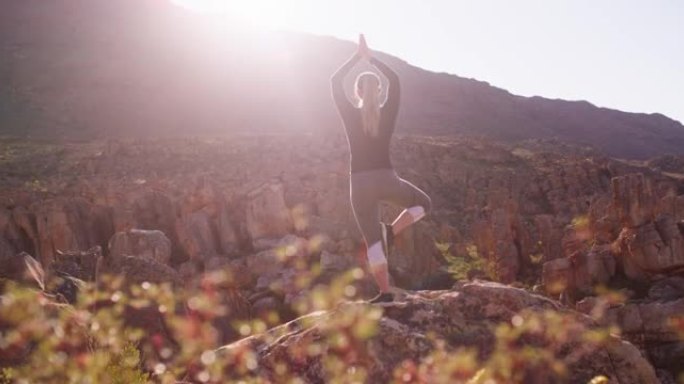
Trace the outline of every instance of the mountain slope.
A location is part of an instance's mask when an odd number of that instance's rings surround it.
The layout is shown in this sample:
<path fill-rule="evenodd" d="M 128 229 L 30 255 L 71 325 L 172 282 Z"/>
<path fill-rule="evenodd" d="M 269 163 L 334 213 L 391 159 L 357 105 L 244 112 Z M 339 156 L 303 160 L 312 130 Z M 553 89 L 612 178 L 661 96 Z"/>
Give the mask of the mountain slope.
<path fill-rule="evenodd" d="M 291 33 L 263 33 L 222 25 L 162 1 L 146 0 L 89 1 L 83 0 L 4 0 L 0 22 L 0 134 L 79 138 L 139 135 L 147 136 L 265 130 L 274 131 L 335 131 L 341 128 L 330 99 L 328 79 L 333 70 L 354 50 L 354 44 L 331 38 Z M 393 57 L 383 55 L 403 78 L 402 108 L 398 132 L 436 135 L 469 134 L 510 141 L 534 138 L 553 139 L 593 146 L 612 156 L 635 158 L 684 153 L 684 125 L 659 114 L 636 114 L 596 107 L 584 101 L 574 102 L 517 96 L 483 82 L 422 70 Z"/>

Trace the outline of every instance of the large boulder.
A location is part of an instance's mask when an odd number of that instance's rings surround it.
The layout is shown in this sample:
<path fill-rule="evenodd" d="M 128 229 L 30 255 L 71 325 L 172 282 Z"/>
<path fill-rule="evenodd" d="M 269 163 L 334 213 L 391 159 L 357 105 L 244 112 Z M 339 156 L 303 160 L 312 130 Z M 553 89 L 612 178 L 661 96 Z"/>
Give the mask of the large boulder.
<path fill-rule="evenodd" d="M 660 215 L 656 220 L 634 228 L 627 227 L 623 229 L 613 247 L 618 251 L 626 276 L 636 280 L 647 280 L 661 274 L 665 274 L 684 269 L 684 228 L 676 223 L 670 215 Z"/>
<path fill-rule="evenodd" d="M 171 242 L 171 258 L 174 263 L 180 263 L 187 260 L 188 255 L 184 253 L 184 248 L 180 246 L 176 232 L 176 220 L 179 208 L 175 202 L 168 193 L 155 190 L 143 189 L 125 193 L 120 200 L 112 201 L 112 219 L 115 232 L 125 232 L 132 229 L 155 230 L 163 232 Z"/>
<path fill-rule="evenodd" d="M 308 382 L 327 382 L 336 367 L 334 358 L 344 365 L 341 374 L 350 374 L 351 367 L 367 370 L 366 382 L 391 382 L 397 372 L 410 381 L 420 363 L 433 367 L 426 357 L 442 349 L 447 355 L 433 355 L 432 362 L 440 356 L 467 356 L 462 348 L 474 348 L 477 362 L 492 370 L 496 369 L 496 362 L 484 363 L 489 358 L 506 359 L 519 368 L 515 370 L 522 382 L 549 383 L 585 383 L 600 375 L 607 376 L 611 382 L 628 383 L 658 383 L 654 369 L 633 345 L 610 336 L 602 343 L 595 344 L 581 339 L 582 332 L 595 327 L 589 318 L 574 311 L 564 310 L 555 302 L 522 290 L 494 283 L 474 282 L 449 291 L 419 292 L 409 295 L 402 301 L 373 306 L 363 303 L 346 303 L 332 310 L 313 313 L 259 335 L 248 337 L 218 350 L 220 358 L 227 362 L 227 374 L 232 375 L 239 371 L 230 362 L 238 362 L 241 356 L 253 356 L 255 360 L 251 366 L 251 374 L 267 380 L 275 380 L 285 372 Z M 565 337 L 559 337 L 561 329 L 554 329 L 543 321 L 539 324 L 535 335 L 523 336 L 509 343 L 500 341 L 505 337 L 504 329 L 514 330 L 529 321 L 549 313 L 562 315 Z M 555 373 L 549 364 L 524 362 L 525 349 L 545 348 L 568 367 L 565 375 Z M 470 366 L 455 374 L 465 375 L 465 381 L 476 373 L 477 367 Z M 363 337 L 373 319 L 377 319 L 376 331 Z M 424 375 L 439 374 L 428 368 Z"/>
<path fill-rule="evenodd" d="M 684 342 L 674 326 L 674 321 L 684 319 L 684 278 L 668 278 L 658 282 L 651 288 L 648 298 L 637 302 L 631 301 L 621 304 L 611 304 L 604 299 L 591 297 L 577 304 L 578 309 L 589 314 L 596 318 L 600 324 L 607 326 L 614 325 L 620 329 L 622 337 L 639 347 L 655 367 L 663 369 L 673 373 L 677 376 L 684 373 L 684 368 L 681 364 L 684 359 Z"/>
<path fill-rule="evenodd" d="M 284 196 L 284 186 L 280 183 L 270 182 L 264 184 L 248 193 L 246 211 L 246 219 L 247 229 L 249 234 L 253 240 L 264 238 L 280 238 L 294 231 L 294 226 L 290 211 L 285 203 Z"/>
<path fill-rule="evenodd" d="M 616 272 L 616 260 L 609 246 L 596 246 L 586 252 L 576 252 L 569 257 L 552 260 L 543 264 L 542 271 L 542 283 L 547 293 L 554 296 L 564 293 L 568 295 L 573 299 L 577 295 L 585 295 L 593 293 L 595 286 L 607 285 Z"/>
<path fill-rule="evenodd" d="M 437 229 L 427 221 L 421 221 L 406 229 L 395 238 L 395 246 L 389 257 L 390 272 L 395 280 L 395 284 L 402 287 L 411 289 L 420 285 L 423 280 L 437 272 L 443 264 L 441 254 L 435 243 L 436 241 L 434 235 Z"/>
<path fill-rule="evenodd" d="M 129 284 L 137 284 L 145 282 L 160 284 L 167 282 L 171 283 L 175 286 L 180 287 L 184 286 L 186 282 L 182 279 L 180 274 L 173 268 L 154 259 L 125 255 L 118 259 L 116 263 L 107 267 L 103 272 L 110 273 L 121 274 Z"/>
<path fill-rule="evenodd" d="M 149 259 L 165 265 L 169 264 L 171 257 L 171 243 L 164 233 L 158 230 L 148 230 L 132 229 L 127 231 L 114 234 L 109 242 L 109 264 L 117 264 L 124 256 L 132 256 Z"/>

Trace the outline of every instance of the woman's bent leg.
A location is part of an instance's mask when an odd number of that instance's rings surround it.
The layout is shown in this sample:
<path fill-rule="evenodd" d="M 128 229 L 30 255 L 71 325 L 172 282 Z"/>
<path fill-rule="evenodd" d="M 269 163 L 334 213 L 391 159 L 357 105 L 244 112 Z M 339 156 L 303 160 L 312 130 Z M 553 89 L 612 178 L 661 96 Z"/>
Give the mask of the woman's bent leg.
<path fill-rule="evenodd" d="M 397 205 L 405 208 L 392 223 L 392 231 L 395 236 L 411 225 L 425 217 L 431 210 L 432 206 L 430 197 L 426 193 L 416 186 L 405 180 L 397 177 L 397 182 L 388 200 Z"/>

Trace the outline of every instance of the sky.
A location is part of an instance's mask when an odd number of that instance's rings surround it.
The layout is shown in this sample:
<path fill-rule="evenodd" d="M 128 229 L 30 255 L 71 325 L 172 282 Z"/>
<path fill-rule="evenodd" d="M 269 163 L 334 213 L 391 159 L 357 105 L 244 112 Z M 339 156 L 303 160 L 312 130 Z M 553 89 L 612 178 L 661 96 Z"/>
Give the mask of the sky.
<path fill-rule="evenodd" d="M 231 22 L 239 21 L 257 28 L 291 30 L 338 37 L 347 40 L 356 40 L 359 33 L 365 33 L 370 48 L 402 58 L 411 64 L 426 69 L 481 80 L 519 95 L 589 101 L 595 105 L 632 112 L 661 113 L 684 123 L 684 0 L 429 0 L 241 0 L 171 0 L 190 9 L 212 13 Z"/>

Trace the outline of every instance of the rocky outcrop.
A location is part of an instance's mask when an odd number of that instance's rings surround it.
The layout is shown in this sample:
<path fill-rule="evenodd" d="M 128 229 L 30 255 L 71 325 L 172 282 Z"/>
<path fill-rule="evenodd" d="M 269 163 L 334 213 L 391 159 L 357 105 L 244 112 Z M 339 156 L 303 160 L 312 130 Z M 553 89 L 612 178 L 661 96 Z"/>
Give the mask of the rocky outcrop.
<path fill-rule="evenodd" d="M 643 174 L 632 174 L 622 177 L 617 177 L 612 179 L 612 189 L 613 207 L 615 210 L 618 218 L 623 227 L 638 227 L 654 220 L 655 203 L 656 197 L 653 191 L 650 180 L 646 179 Z"/>
<path fill-rule="evenodd" d="M 10 254 L 25 250 L 48 264 L 57 250 L 84 250 L 99 244 L 107 252 L 107 242 L 114 233 L 136 229 L 163 231 L 171 243 L 170 266 L 188 270 L 247 256 L 269 249 L 269 244 L 290 233 L 309 239 L 324 237 L 328 252 L 355 260 L 364 247 L 349 206 L 348 161 L 344 136 L 305 135 L 285 136 L 245 136 L 226 138 L 92 143 L 82 146 L 78 154 L 65 149 L 59 173 L 37 173 L 48 192 L 27 192 L 24 179 L 50 164 L 38 163 L 27 175 L 14 168 L 11 174 L 0 169 L 0 176 L 8 180 L 7 189 L 0 196 L 8 219 L 1 248 Z M 455 251 L 477 248 L 479 254 L 490 261 L 502 281 L 524 280 L 532 284 L 539 274 L 539 262 L 568 256 L 569 247 L 593 241 L 600 245 L 614 241 L 622 228 L 610 202 L 610 177 L 633 172 L 633 167 L 583 152 L 579 156 L 525 149 L 470 138 L 444 139 L 398 137 L 393 141 L 392 154 L 398 173 L 430 193 L 435 212 L 417 226 L 399 235 L 395 254 L 389 255 L 397 283 L 409 289 L 445 267 L 436 241 Z M 649 172 L 645 179 L 651 180 L 653 196 L 667 196 L 667 202 L 656 204 L 656 215 L 669 212 L 676 220 L 681 220 L 677 182 Z M 566 226 L 587 214 L 589 223 L 574 240 L 566 232 Z M 392 221 L 403 207 L 384 209 L 383 221 Z M 78 182 L 66 183 L 57 174 L 79 174 Z M 437 236 L 444 225 L 455 229 Z M 241 164 L 231 168 L 224 164 Z"/>
<path fill-rule="evenodd" d="M 35 219 L 37 242 L 37 247 L 36 251 L 39 256 L 39 261 L 45 265 L 50 265 L 58 251 L 83 250 L 105 243 L 111 235 L 111 224 L 110 213 L 107 207 L 95 204 L 83 198 L 60 198 L 56 199 L 38 202 L 29 208 Z"/>
<path fill-rule="evenodd" d="M 671 372 L 676 377 L 684 372 L 680 362 L 684 361 L 684 341 L 675 326 L 676 322 L 684 320 L 684 277 L 670 277 L 655 282 L 648 293 L 648 297 L 639 301 L 629 301 L 622 303 L 612 303 L 604 298 L 590 297 L 577 304 L 578 310 L 589 314 L 605 326 L 612 325 L 619 327 L 622 337 L 638 346 L 655 367 Z"/>
<path fill-rule="evenodd" d="M 678 174 L 684 174 L 684 155 L 664 155 L 652 159 L 648 161 L 648 165 L 652 168 L 654 168 L 660 171 L 677 173 Z"/>
<path fill-rule="evenodd" d="M 485 208 L 482 213 L 482 218 L 473 225 L 474 239 L 479 254 L 490 262 L 493 276 L 499 281 L 509 283 L 515 281 L 522 265 L 528 257 L 527 240 L 527 234 L 518 214 L 516 205 L 512 205 L 508 208 L 497 208 L 491 209 Z"/>
<path fill-rule="evenodd" d="M 129 284 L 138 284 L 146 282 L 159 284 L 169 282 L 178 287 L 182 287 L 186 283 L 177 271 L 167 265 L 160 262 L 154 259 L 135 257 L 137 256 L 124 256 L 117 260 L 117 263 L 107 268 L 104 272 L 118 274 L 122 275 Z"/>
<path fill-rule="evenodd" d="M 74 251 L 58 252 L 54 261 L 49 268 L 52 271 L 57 274 L 69 276 L 85 281 L 96 281 L 104 268 L 104 258 L 101 246 L 96 246 L 84 251 Z"/>
<path fill-rule="evenodd" d="M 250 192 L 247 196 L 248 200 L 246 210 L 246 224 L 250 237 L 255 240 L 263 238 L 279 238 L 288 234 L 294 231 L 294 226 L 289 208 L 285 205 L 284 196 L 283 185 L 278 183 L 267 183 Z"/>
<path fill-rule="evenodd" d="M 613 204 L 622 227 L 618 237 L 614 242 L 613 247 L 618 255 L 625 273 L 629 278 L 637 280 L 650 280 L 661 274 L 673 273 L 678 270 L 684 270 L 684 224 L 678 223 L 672 213 L 678 215 L 677 204 L 672 204 L 673 200 L 671 195 L 665 197 L 663 202 L 654 195 L 650 180 L 645 179 L 642 174 L 635 174 L 613 179 Z M 672 207 L 671 213 L 658 207 L 663 205 Z M 664 210 L 664 213 L 657 213 Z"/>
<path fill-rule="evenodd" d="M 637 280 L 649 280 L 659 275 L 665 275 L 679 271 L 684 271 L 684 225 L 675 223 L 672 217 L 666 215 L 658 216 L 657 221 L 648 223 L 636 228 L 624 227 L 615 243 L 620 256 L 625 273 L 629 278 Z"/>
<path fill-rule="evenodd" d="M 595 199 L 589 209 L 589 215 L 575 222 L 566 231 L 562 241 L 566 260 L 554 260 L 544 265 L 542 278 L 548 291 L 557 294 L 559 289 L 584 295 L 591 294 L 594 286 L 607 284 L 617 272 L 634 281 L 646 282 L 684 271 L 684 222 L 678 221 L 678 202 L 683 196 L 672 196 L 672 189 L 666 191 L 665 196 L 658 198 L 651 181 L 642 174 L 630 174 L 612 179 L 612 201 L 609 205 L 604 198 Z"/>
<path fill-rule="evenodd" d="M 308 382 L 326 382 L 332 365 L 325 365 L 337 359 L 345 366 L 366 370 L 368 382 L 389 382 L 398 371 L 410 376 L 428 355 L 441 348 L 447 352 L 465 354 L 462 348 L 474 348 L 480 365 L 487 367 L 487 359 L 495 356 L 515 361 L 524 354 L 515 352 L 515 348 L 545 347 L 549 343 L 556 343 L 553 348 L 554 357 L 567 366 L 566 376 L 555 374 L 549 365 L 520 364 L 517 378 L 522 382 L 548 383 L 563 382 L 573 383 L 586 382 L 599 375 L 605 375 L 612 381 L 623 383 L 658 383 L 654 369 L 632 344 L 610 337 L 600 344 L 579 341 L 581 330 L 594 328 L 592 321 L 585 316 L 563 309 L 556 303 L 523 290 L 492 283 L 473 282 L 448 291 L 420 292 L 407 296 L 404 300 L 375 307 L 362 303 L 346 303 L 333 310 L 317 312 L 271 330 L 265 334 L 252 336 L 221 348 L 218 355 L 229 364 L 226 373 L 229 377 L 237 372 L 229 362 L 236 362 L 248 351 L 253 351 L 256 360 L 251 372 L 255 375 L 270 381 L 284 374 L 300 378 Z M 564 317 L 564 327 L 577 329 L 557 339 L 558 329 L 544 330 L 544 321 L 534 337 L 522 336 L 513 344 L 497 344 L 494 329 L 513 322 L 519 328 L 535 314 L 542 316 L 545 310 L 561 312 Z M 365 315 L 378 320 L 375 332 L 364 331 L 369 324 L 357 324 Z M 453 374 L 465 380 L 475 375 L 477 369 L 473 366 Z M 503 337 L 503 329 L 497 337 Z M 487 369 L 496 370 L 493 365 Z"/>
<path fill-rule="evenodd" d="M 610 248 L 605 247 L 595 247 L 586 253 L 582 252 L 575 253 L 571 258 L 560 258 L 544 263 L 542 271 L 542 283 L 545 287 L 545 291 L 553 295 L 558 295 L 565 292 L 573 295 L 584 295 L 593 293 L 593 289 L 597 286 L 606 285 L 615 274 L 616 270 L 616 262 L 615 257 Z"/>
<path fill-rule="evenodd" d="M 133 256 L 155 261 L 162 264 L 169 264 L 171 257 L 171 242 L 162 231 L 156 230 L 148 230 L 132 229 L 127 231 L 115 233 L 109 241 L 109 264 L 116 264 L 122 259 L 127 256 Z"/>

